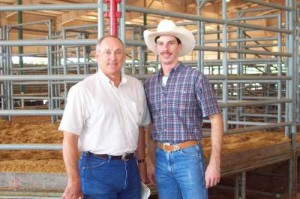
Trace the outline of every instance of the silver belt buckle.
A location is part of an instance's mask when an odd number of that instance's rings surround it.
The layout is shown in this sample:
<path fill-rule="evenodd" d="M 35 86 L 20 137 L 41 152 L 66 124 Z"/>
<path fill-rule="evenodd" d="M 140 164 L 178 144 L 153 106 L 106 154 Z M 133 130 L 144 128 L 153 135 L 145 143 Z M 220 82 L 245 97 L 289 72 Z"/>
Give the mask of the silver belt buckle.
<path fill-rule="evenodd" d="M 125 161 L 129 160 L 125 157 L 127 157 L 127 154 L 123 154 L 121 158 L 121 160 Z"/>
<path fill-rule="evenodd" d="M 179 146 L 177 144 L 173 145 L 174 147 L 174 151 L 180 150 L 180 146 Z"/>
<path fill-rule="evenodd" d="M 170 143 L 166 142 L 164 142 L 163 145 L 163 150 L 167 151 L 166 150 L 165 148 L 166 146 L 170 146 L 172 145 Z M 171 146 L 173 146 L 175 148 L 171 151 L 176 151 L 180 149 L 180 148 L 181 147 L 176 144 Z"/>
<path fill-rule="evenodd" d="M 167 142 L 164 142 L 163 145 L 163 150 L 167 150 L 165 148 L 166 146 L 170 146 L 171 144 Z"/>

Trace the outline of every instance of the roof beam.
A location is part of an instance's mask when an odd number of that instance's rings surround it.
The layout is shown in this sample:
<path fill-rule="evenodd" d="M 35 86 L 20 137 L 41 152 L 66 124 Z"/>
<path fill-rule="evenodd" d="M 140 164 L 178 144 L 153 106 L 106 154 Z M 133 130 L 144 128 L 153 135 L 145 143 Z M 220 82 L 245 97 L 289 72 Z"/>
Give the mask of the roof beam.
<path fill-rule="evenodd" d="M 77 10 L 75 11 L 71 11 L 61 15 L 62 16 L 60 16 L 56 18 L 56 22 L 57 26 L 64 26 L 64 24 L 66 24 L 77 19 L 82 18 L 80 17 L 85 16 L 93 13 L 94 12 L 96 11 L 92 10 L 94 11 L 88 10 Z M 60 27 L 56 27 L 58 28 Z"/>

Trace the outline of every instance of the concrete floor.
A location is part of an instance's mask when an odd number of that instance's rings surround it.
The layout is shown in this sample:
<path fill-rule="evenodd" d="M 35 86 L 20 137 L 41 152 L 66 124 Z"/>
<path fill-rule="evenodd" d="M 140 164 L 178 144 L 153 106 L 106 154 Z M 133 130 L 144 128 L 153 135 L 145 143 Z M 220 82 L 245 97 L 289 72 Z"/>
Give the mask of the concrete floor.
<path fill-rule="evenodd" d="M 249 199 L 276 199 L 274 198 L 288 199 L 288 169 L 289 167 L 288 160 L 280 163 L 252 170 L 247 172 L 246 187 L 246 198 Z M 25 181 L 27 180 L 31 181 L 35 181 L 43 186 L 51 186 L 54 188 L 53 182 L 61 188 L 64 187 L 66 177 L 63 175 L 56 175 L 44 176 L 44 174 L 35 174 L 36 176 L 13 173 L 4 175 L 3 172 L 0 176 L 0 182 L 6 179 L 10 186 L 14 186 L 17 190 L 9 192 L 10 190 L 0 189 L 0 198 L 13 199 L 59 199 L 63 190 L 50 192 L 46 190 L 26 192 L 21 189 L 28 186 Z M 223 177 L 218 187 L 209 190 L 209 199 L 234 199 L 235 175 Z M 300 171 L 300 157 L 298 160 L 298 171 Z M 157 196 L 151 196 L 150 199 L 157 199 Z M 298 172 L 298 178 L 300 178 L 300 172 Z M 35 180 L 32 180 L 33 176 Z M 59 185 L 59 181 L 62 183 Z M 300 192 L 299 188 L 297 192 Z"/>

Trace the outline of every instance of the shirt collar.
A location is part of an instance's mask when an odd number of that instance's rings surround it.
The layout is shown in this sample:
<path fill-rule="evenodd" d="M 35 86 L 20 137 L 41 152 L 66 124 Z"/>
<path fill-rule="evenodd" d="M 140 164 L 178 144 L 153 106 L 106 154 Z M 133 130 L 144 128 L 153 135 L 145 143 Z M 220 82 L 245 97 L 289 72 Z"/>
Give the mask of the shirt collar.
<path fill-rule="evenodd" d="M 169 76 L 173 75 L 171 74 L 179 71 L 180 71 L 180 70 L 183 66 L 182 62 L 179 61 L 175 66 L 171 69 L 170 74 Z M 163 74 L 162 68 L 161 68 L 158 74 L 159 77 L 162 78 Z"/>
<path fill-rule="evenodd" d="M 110 85 L 114 85 L 114 82 L 109 79 L 103 72 L 100 67 L 98 70 L 98 73 L 100 80 Z M 127 83 L 128 80 L 127 79 L 126 75 L 122 73 L 121 74 L 121 81 L 120 86 L 126 83 Z"/>

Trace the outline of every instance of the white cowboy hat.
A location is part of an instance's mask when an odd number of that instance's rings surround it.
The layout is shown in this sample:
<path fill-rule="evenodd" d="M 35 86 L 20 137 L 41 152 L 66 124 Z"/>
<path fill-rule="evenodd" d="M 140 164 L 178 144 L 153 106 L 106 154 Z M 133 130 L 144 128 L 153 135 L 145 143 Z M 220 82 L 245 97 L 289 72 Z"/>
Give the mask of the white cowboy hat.
<path fill-rule="evenodd" d="M 179 56 L 183 56 L 189 53 L 194 49 L 195 45 L 195 39 L 191 31 L 190 31 L 185 28 L 180 26 L 176 26 L 176 25 L 173 21 L 164 19 L 166 20 L 163 20 L 158 24 L 156 32 L 152 32 L 148 30 L 144 30 L 144 39 L 147 46 L 150 50 L 157 54 L 156 47 L 155 38 L 159 36 L 166 35 L 171 35 L 176 37 L 181 41 L 182 47 L 181 51 L 179 52 Z"/>

